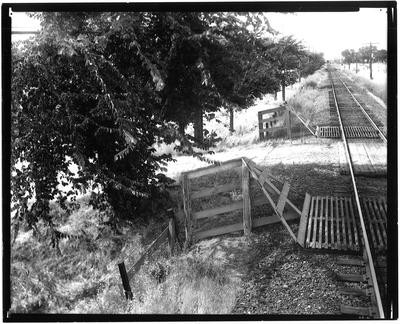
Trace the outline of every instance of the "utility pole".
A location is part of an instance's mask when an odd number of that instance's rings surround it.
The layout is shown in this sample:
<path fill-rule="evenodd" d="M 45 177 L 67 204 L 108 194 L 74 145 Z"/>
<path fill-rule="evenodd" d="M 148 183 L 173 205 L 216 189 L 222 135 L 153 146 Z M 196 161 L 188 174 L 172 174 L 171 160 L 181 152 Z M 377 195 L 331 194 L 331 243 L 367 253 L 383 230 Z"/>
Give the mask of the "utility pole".
<path fill-rule="evenodd" d="M 356 75 L 358 72 L 358 56 L 357 52 L 355 52 L 355 56 L 356 70 Z"/>
<path fill-rule="evenodd" d="M 376 43 L 369 42 L 369 62 L 370 75 L 370 79 L 373 80 L 372 61 L 373 63 L 373 49 L 372 45 L 378 44 Z M 368 44 L 368 43 L 366 44 L 367 46 Z"/>
<path fill-rule="evenodd" d="M 372 63 L 373 57 L 372 48 L 372 44 L 370 41 L 370 61 L 369 65 L 370 69 L 370 77 L 371 81 L 373 79 L 372 72 Z"/>

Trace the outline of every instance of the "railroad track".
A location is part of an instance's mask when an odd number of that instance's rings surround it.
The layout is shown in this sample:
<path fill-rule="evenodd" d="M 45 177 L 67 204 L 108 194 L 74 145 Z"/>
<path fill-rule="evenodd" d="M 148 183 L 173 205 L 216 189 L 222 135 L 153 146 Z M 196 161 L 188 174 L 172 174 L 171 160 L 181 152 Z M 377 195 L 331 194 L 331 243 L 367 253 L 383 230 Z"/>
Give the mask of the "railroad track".
<path fill-rule="evenodd" d="M 371 139 L 378 138 L 387 143 L 386 135 L 383 129 L 383 124 L 357 96 L 353 93 L 353 89 L 343 80 L 337 72 L 329 71 L 329 76 L 333 89 L 329 94 L 330 112 L 330 120 L 329 125 L 319 126 L 317 132 L 317 136 L 321 137 L 340 138 L 342 130 L 347 138 L 366 138 Z M 336 109 L 335 102 L 337 102 L 338 107 L 338 111 Z M 339 110 L 340 114 L 340 119 L 338 115 Z"/>
<path fill-rule="evenodd" d="M 370 307 L 354 307 L 346 305 L 341 305 L 341 311 L 346 314 L 355 314 L 361 316 L 376 318 L 385 318 L 384 296 L 386 295 L 386 273 L 385 246 L 383 250 L 383 254 L 378 260 L 377 241 L 386 243 L 386 203 L 381 207 L 374 203 L 366 203 L 360 199 L 357 179 L 354 173 L 353 163 L 349 143 L 353 137 L 349 129 L 363 127 L 373 133 L 384 142 L 387 143 L 386 135 L 381 130 L 382 124 L 368 111 L 360 104 L 344 81 L 334 72 L 329 71 L 329 76 L 332 88 L 333 109 L 335 109 L 340 136 L 343 142 L 351 179 L 353 205 L 355 210 L 350 206 L 354 232 L 352 236 L 348 230 L 350 239 L 356 240 L 359 235 L 361 258 L 339 259 L 339 264 L 358 269 L 357 273 L 343 274 L 337 274 L 340 280 L 357 283 L 361 286 L 346 290 L 342 293 L 353 296 L 364 296 L 370 299 Z M 378 221 L 376 216 L 370 215 L 381 215 L 381 221 Z M 372 207 L 366 209 L 367 205 Z"/>

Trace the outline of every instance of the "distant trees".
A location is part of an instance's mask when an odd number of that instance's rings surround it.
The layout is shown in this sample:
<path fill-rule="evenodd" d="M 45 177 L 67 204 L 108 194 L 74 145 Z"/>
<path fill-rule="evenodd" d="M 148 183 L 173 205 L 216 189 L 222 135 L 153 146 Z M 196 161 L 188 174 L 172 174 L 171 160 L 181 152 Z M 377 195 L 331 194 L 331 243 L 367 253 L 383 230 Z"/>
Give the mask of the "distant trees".
<path fill-rule="evenodd" d="M 386 63 L 387 61 L 387 51 L 383 49 L 379 50 L 377 50 L 374 56 L 375 57 L 375 61 L 378 62 Z"/>
<path fill-rule="evenodd" d="M 344 59 L 344 63 L 348 64 L 350 70 L 350 67 L 351 63 L 355 63 L 356 59 L 356 52 L 352 49 L 347 49 L 343 51 L 341 53 Z"/>
<path fill-rule="evenodd" d="M 376 46 L 370 45 L 369 46 L 365 46 L 360 48 L 357 53 L 358 53 L 359 59 L 362 62 L 373 62 L 376 60 L 374 59 L 377 52 L 378 51 Z"/>
<path fill-rule="evenodd" d="M 285 101 L 286 93 L 285 89 L 289 85 L 294 84 L 298 80 L 300 76 L 306 76 L 313 73 L 320 68 L 321 68 L 325 61 L 322 53 L 314 53 L 307 51 L 302 43 L 291 36 L 281 37 L 277 42 L 266 46 L 265 54 L 273 64 L 274 68 L 274 76 L 279 83 L 278 86 L 282 91 L 282 100 Z"/>
<path fill-rule="evenodd" d="M 359 63 L 369 63 L 370 75 L 370 79 L 373 79 L 372 68 L 372 63 L 376 62 L 380 62 L 384 63 L 387 62 L 387 51 L 383 49 L 378 50 L 376 46 L 370 44 L 367 46 L 361 47 L 357 52 L 353 49 L 347 49 L 342 52 L 343 62 L 349 65 L 349 70 L 351 63 L 356 63 L 356 73 L 358 72 L 357 65 Z"/>

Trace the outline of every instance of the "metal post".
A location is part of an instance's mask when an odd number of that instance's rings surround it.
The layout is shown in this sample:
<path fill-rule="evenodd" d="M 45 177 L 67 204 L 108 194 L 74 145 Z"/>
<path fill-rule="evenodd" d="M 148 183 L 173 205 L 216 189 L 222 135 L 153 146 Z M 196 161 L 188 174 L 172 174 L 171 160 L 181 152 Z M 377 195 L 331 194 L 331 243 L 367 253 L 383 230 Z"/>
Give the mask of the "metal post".
<path fill-rule="evenodd" d="M 123 286 L 125 294 L 126 299 L 128 300 L 132 300 L 133 298 L 133 294 L 130 286 L 128 274 L 127 274 L 124 262 L 122 262 L 118 264 L 119 269 Z"/>

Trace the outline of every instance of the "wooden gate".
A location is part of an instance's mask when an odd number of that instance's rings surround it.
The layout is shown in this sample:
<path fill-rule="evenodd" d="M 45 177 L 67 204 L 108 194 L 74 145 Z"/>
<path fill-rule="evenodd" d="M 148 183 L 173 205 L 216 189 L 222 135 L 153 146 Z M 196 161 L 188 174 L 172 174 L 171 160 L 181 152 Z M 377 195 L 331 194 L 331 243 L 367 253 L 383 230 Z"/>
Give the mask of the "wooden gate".
<path fill-rule="evenodd" d="M 262 140 L 269 137 L 273 137 L 277 132 L 284 131 L 287 137 L 291 139 L 291 126 L 290 111 L 284 106 L 280 106 L 272 109 L 263 110 L 258 112 L 259 130 L 259 135 L 260 140 Z"/>
<path fill-rule="evenodd" d="M 274 223 L 281 222 L 287 227 L 292 237 L 297 241 L 296 237 L 285 221 L 293 220 L 300 218 L 301 213 L 293 203 L 288 199 L 289 187 L 288 183 L 282 184 L 282 188 L 278 189 L 271 181 L 272 175 L 258 167 L 253 161 L 244 158 L 224 162 L 217 166 L 212 166 L 182 173 L 181 180 L 185 221 L 185 228 L 186 244 L 188 245 L 196 241 L 210 237 L 240 231 L 244 231 L 245 236 L 250 234 L 252 228 Z M 192 182 L 204 176 L 209 176 L 228 171 L 232 172 L 233 176 L 238 176 L 234 181 L 229 181 L 229 183 L 221 184 L 214 183 L 212 187 L 205 188 L 197 191 L 192 190 Z M 234 193 L 237 199 L 224 205 L 196 211 L 191 208 L 196 199 L 201 199 L 207 197 L 211 197 L 224 193 Z M 251 177 L 255 179 L 263 191 L 262 197 L 251 199 L 254 195 L 249 191 L 251 190 L 250 181 Z M 265 212 L 259 217 L 253 217 L 252 210 L 255 206 L 259 206 L 267 204 L 273 207 L 269 212 Z M 211 219 L 210 222 L 211 228 L 205 229 L 198 223 L 205 219 Z M 239 212 L 241 216 L 241 220 L 236 219 L 231 217 L 233 212 Z M 271 193 L 278 197 L 278 201 L 275 203 Z M 230 224 L 225 223 L 230 220 Z"/>
<path fill-rule="evenodd" d="M 306 130 L 314 136 L 317 136 L 317 129 L 311 125 L 310 120 L 306 118 L 289 106 L 281 105 L 279 107 L 258 112 L 259 132 L 259 136 L 260 140 L 273 137 L 281 136 L 285 136 L 290 139 L 297 136 L 304 136 L 303 129 Z M 296 117 L 295 121 L 292 124 L 292 116 Z"/>

